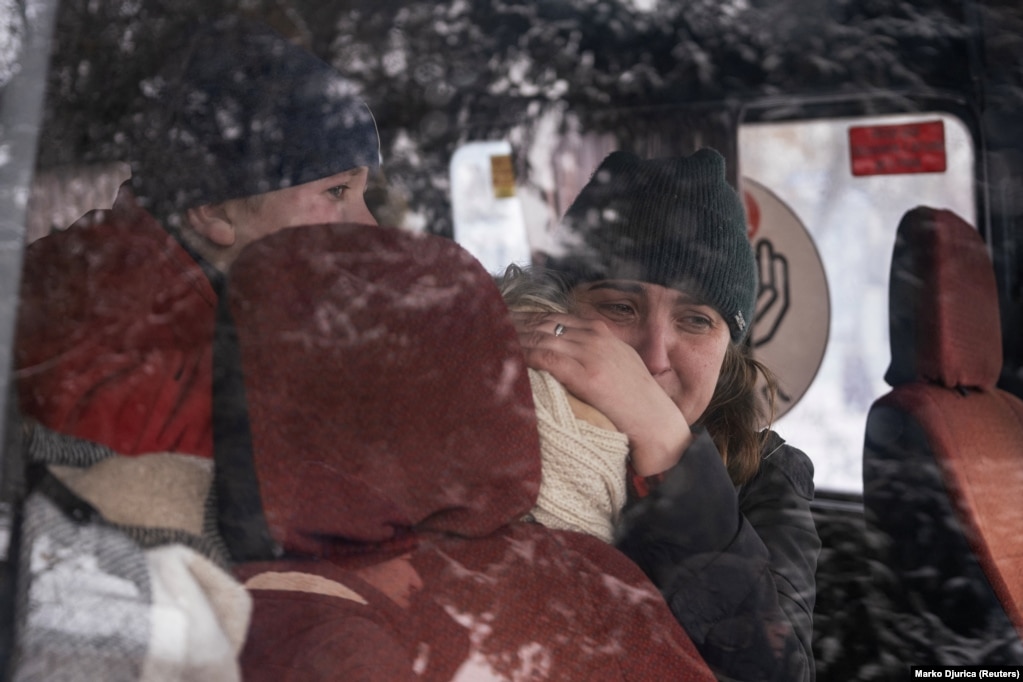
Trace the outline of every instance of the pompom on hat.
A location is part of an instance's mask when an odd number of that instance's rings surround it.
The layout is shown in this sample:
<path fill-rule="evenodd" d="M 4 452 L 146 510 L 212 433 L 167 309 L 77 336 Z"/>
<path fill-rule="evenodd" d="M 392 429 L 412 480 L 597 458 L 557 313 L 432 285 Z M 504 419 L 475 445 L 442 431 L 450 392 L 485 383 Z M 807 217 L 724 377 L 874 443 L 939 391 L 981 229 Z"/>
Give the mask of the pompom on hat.
<path fill-rule="evenodd" d="M 142 87 L 151 104 L 139 123 L 137 150 L 132 163 L 134 190 L 146 206 L 166 212 L 260 194 L 306 183 L 361 166 L 376 167 L 380 162 L 380 146 L 375 120 L 366 103 L 356 93 L 356 87 L 326 63 L 262 24 L 235 17 L 228 17 L 198 29 L 183 53 L 172 56 L 169 66 Z"/>
<path fill-rule="evenodd" d="M 753 317 L 757 284 L 756 261 L 747 236 L 745 213 L 741 198 L 726 180 L 724 158 L 717 152 L 706 147 L 687 157 L 644 160 L 628 152 L 616 151 L 605 158 L 565 214 L 554 237 L 556 246 L 547 256 L 544 266 L 562 274 L 570 288 L 581 283 L 609 279 L 638 280 L 688 292 L 717 310 L 729 326 L 732 340 L 738 342 L 746 336 Z"/>

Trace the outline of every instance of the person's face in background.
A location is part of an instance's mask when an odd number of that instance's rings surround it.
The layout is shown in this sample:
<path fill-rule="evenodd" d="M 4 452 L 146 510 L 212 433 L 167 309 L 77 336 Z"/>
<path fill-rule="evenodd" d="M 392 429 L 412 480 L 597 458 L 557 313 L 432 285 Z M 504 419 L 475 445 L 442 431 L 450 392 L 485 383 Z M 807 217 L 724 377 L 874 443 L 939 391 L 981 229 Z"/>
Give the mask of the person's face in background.
<path fill-rule="evenodd" d="M 616 336 L 636 350 L 650 373 L 683 414 L 689 424 L 693 424 L 703 415 L 714 393 L 730 338 L 729 326 L 716 310 L 685 293 L 658 285 L 632 280 L 604 280 L 577 285 L 571 293 L 582 316 L 605 321 Z"/>
<path fill-rule="evenodd" d="M 368 179 L 368 169 L 363 166 L 315 181 L 255 196 L 229 200 L 218 204 L 201 206 L 187 211 L 188 224 L 201 239 L 191 240 L 203 257 L 220 270 L 226 270 L 243 248 L 254 241 L 285 228 L 298 226 L 331 223 L 356 223 L 374 225 L 378 224 L 367 207 L 364 196 Z"/>

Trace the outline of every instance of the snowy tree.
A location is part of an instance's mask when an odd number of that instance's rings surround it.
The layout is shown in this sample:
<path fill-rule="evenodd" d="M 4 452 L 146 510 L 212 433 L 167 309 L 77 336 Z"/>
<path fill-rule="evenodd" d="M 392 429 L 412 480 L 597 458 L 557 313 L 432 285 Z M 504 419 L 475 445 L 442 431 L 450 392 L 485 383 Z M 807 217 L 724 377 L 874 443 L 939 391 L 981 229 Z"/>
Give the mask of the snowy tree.
<path fill-rule="evenodd" d="M 123 157 L 130 149 L 131 116 L 138 103 L 140 85 L 161 59 L 174 54 L 190 22 L 236 12 L 257 15 L 306 46 L 359 82 L 375 113 L 384 138 L 387 174 L 398 184 L 427 230 L 450 233 L 446 163 L 459 142 L 492 134 L 510 135 L 527 148 L 537 123 L 547 112 L 571 111 L 573 122 L 590 131 L 614 130 L 624 139 L 656 149 L 656 142 L 644 140 L 662 108 L 714 103 L 717 117 L 732 104 L 770 95 L 826 94 L 909 88 L 964 92 L 973 88 L 971 38 L 975 23 L 958 2 L 880 0 L 690 1 L 588 0 L 459 0 L 451 3 L 351 0 L 329 3 L 307 0 L 121 1 L 65 0 L 60 6 L 46 120 L 48 145 L 41 150 L 40 163 L 48 165 Z M 709 127 L 733 125 L 727 118 Z"/>

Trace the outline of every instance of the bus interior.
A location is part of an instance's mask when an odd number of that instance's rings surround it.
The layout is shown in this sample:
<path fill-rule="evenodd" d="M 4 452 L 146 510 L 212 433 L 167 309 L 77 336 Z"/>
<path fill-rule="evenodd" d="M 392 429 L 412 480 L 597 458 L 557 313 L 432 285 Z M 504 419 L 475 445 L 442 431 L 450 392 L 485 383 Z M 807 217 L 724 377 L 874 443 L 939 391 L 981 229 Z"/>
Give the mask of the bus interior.
<path fill-rule="evenodd" d="M 24 245 L 69 225 L 89 209 L 108 207 L 128 171 L 133 115 L 150 63 L 172 48 L 186 22 L 235 13 L 263 20 L 353 78 L 374 112 L 382 144 L 382 167 L 367 191 L 367 202 L 380 224 L 452 238 L 496 276 L 510 263 L 527 264 L 544 248 L 564 211 L 607 152 L 624 148 L 648 158 L 684 155 L 706 145 L 720 151 L 746 206 L 748 231 L 758 262 L 759 289 L 752 339 L 755 355 L 780 377 L 780 401 L 772 428 L 811 457 L 815 470 L 814 516 L 821 538 L 813 632 L 817 681 L 904 679 L 908 664 L 1023 663 L 1023 593 L 1018 540 L 1014 566 L 983 589 L 1017 601 L 1005 610 L 1010 642 L 994 648 L 992 622 L 944 640 L 937 629 L 906 635 L 890 595 L 877 587 L 895 570 L 880 563 L 869 503 L 871 469 L 865 467 L 865 440 L 870 409 L 889 390 L 890 340 L 891 271 L 898 227 L 906 214 L 920 206 L 952 211 L 980 235 L 994 275 L 1002 354 L 997 387 L 1011 396 L 1023 397 L 1023 69 L 1023 8 L 1010 0 L 465 0 L 449 3 L 391 0 L 187 0 L 175 4 L 141 0 L 0 0 L 0 202 L 0 380 L 8 387 L 0 501 L 0 614 L 14 613 L 19 512 L 26 484 L 11 416 L 17 409 L 10 363 Z M 1023 444 L 1018 438 L 1001 471 L 1000 536 L 1022 535 Z M 4 617 L 0 663 L 12 660 L 14 619 Z M 969 588 L 950 609 L 951 617 L 982 600 Z M 913 520 L 932 512 L 883 507 Z M 961 551 L 980 551 L 973 535 Z"/>

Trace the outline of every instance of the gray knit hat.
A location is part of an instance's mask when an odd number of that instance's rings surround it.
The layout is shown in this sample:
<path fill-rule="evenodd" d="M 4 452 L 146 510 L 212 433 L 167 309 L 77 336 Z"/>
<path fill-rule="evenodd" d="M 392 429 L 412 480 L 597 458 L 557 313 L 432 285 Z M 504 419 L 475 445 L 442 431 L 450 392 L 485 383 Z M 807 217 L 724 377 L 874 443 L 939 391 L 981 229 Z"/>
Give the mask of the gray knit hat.
<path fill-rule="evenodd" d="M 626 152 L 614 152 L 605 158 L 564 216 L 555 237 L 557 248 L 546 257 L 546 267 L 562 274 L 570 287 L 584 282 L 607 279 L 639 280 L 685 291 L 697 296 L 718 311 L 729 325 L 733 342 L 743 339 L 752 320 L 757 286 L 756 262 L 747 236 L 744 204 L 725 178 L 725 161 L 717 151 L 704 148 L 687 157 L 645 160 Z"/>
<path fill-rule="evenodd" d="M 376 167 L 381 159 L 376 123 L 366 103 L 355 94 L 355 86 L 325 62 L 263 25 L 232 16 L 200 28 L 182 53 L 172 55 L 170 65 L 143 86 L 151 103 L 140 123 L 140 137 L 132 164 L 136 192 L 147 206 L 164 212 L 260 194 L 321 179 L 360 166 Z"/>

